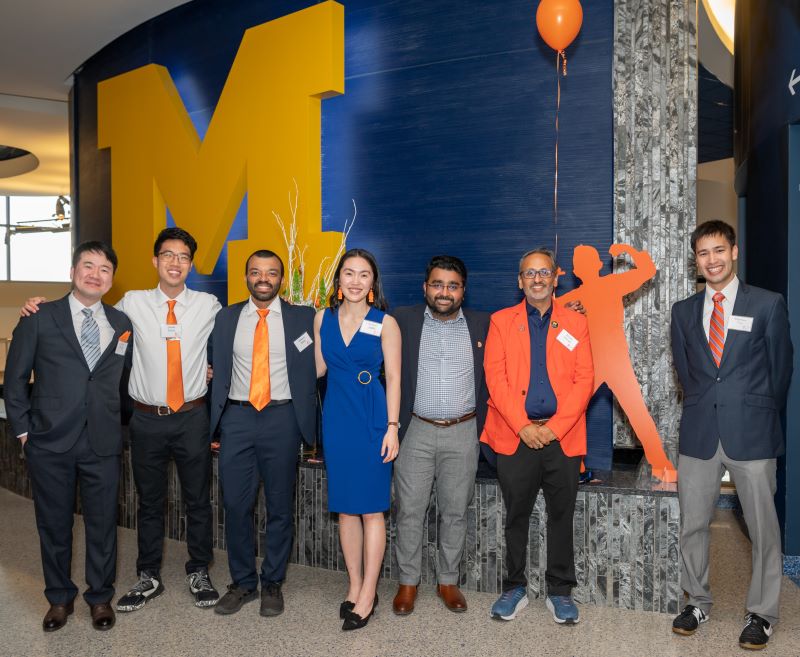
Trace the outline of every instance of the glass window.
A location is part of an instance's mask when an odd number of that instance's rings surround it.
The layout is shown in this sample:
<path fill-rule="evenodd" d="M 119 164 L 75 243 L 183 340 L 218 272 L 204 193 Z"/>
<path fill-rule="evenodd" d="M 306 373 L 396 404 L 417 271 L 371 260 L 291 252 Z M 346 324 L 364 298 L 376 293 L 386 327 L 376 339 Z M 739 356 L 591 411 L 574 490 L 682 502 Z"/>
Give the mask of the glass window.
<path fill-rule="evenodd" d="M 71 256 L 71 240 L 69 202 L 68 197 L 46 196 L 15 196 L 9 198 L 9 209 L 8 216 L 4 218 L 6 236 L 10 243 L 6 246 L 4 271 L 7 271 L 10 261 L 10 280 L 25 281 L 68 281 Z M 63 212 L 63 217 L 56 216 L 57 211 Z"/>

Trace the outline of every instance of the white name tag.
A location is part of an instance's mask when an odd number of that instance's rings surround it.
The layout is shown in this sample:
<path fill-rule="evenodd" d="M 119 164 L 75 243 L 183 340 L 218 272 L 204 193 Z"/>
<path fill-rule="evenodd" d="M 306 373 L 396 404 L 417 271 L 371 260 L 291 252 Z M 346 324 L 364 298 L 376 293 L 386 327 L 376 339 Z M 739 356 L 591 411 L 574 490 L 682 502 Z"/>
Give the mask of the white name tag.
<path fill-rule="evenodd" d="M 752 332 L 753 317 L 731 315 L 727 329 L 748 332 Z"/>
<path fill-rule="evenodd" d="M 299 352 L 301 352 L 310 345 L 313 343 L 312 339 L 309 335 L 308 332 L 304 332 L 301 336 L 294 341 L 294 344 Z"/>
<path fill-rule="evenodd" d="M 376 336 L 380 336 L 382 331 L 382 323 L 380 323 L 368 320 L 363 320 L 359 331 L 371 335 Z"/>
<path fill-rule="evenodd" d="M 115 353 L 117 355 L 125 355 L 127 351 L 128 347 L 128 342 L 119 340 L 116 346 Z"/>
<path fill-rule="evenodd" d="M 562 331 L 557 335 L 556 339 L 566 347 L 570 351 L 574 350 L 574 349 L 578 344 L 578 340 L 567 331 L 563 328 Z"/>
<path fill-rule="evenodd" d="M 182 335 L 182 324 L 161 324 L 161 337 L 168 339 L 180 339 Z"/>

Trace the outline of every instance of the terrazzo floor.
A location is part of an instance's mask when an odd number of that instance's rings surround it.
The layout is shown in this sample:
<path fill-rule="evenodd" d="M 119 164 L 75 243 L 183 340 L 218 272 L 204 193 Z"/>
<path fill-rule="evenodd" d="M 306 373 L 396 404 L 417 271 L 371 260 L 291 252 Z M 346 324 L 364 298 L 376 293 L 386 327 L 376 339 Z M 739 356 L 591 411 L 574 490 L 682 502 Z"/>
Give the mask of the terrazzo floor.
<path fill-rule="evenodd" d="M 712 585 L 718 600 L 710 619 L 693 638 L 678 637 L 670 631 L 671 616 L 581 605 L 581 622 L 572 628 L 555 625 L 541 600 L 534 600 L 513 622 L 501 623 L 488 618 L 494 594 L 466 593 L 470 609 L 464 614 L 453 614 L 442 607 L 431 586 L 422 587 L 414 614 L 402 618 L 391 613 L 393 582 L 381 582 L 379 611 L 366 628 L 349 634 L 341 631 L 337 608 L 346 590 L 345 574 L 291 565 L 285 587 L 286 613 L 272 620 L 258 616 L 258 602 L 247 604 L 238 614 L 226 617 L 194 607 L 183 579 L 184 544 L 167 540 L 164 574 L 166 592 L 137 613 L 118 615 L 116 628 L 103 634 L 92 629 L 87 606 L 76 599 L 76 611 L 63 630 L 45 634 L 40 627 L 46 608 L 32 502 L 0 488 L 0 657 L 76 657 L 105 656 L 134 657 L 256 656 L 263 657 L 324 656 L 347 657 L 463 656 L 654 657 L 724 656 L 748 653 L 738 647 L 745 591 L 749 578 L 749 544 L 739 529 L 732 511 L 718 509 L 713 528 Z M 800 588 L 784 577 L 781 622 L 763 655 L 800 657 Z M 136 544 L 134 531 L 119 530 L 118 588 L 133 584 Z M 77 516 L 75 528 L 74 581 L 83 582 L 82 520 Z M 217 587 L 223 591 L 227 581 L 226 554 L 219 551 L 210 575 Z"/>

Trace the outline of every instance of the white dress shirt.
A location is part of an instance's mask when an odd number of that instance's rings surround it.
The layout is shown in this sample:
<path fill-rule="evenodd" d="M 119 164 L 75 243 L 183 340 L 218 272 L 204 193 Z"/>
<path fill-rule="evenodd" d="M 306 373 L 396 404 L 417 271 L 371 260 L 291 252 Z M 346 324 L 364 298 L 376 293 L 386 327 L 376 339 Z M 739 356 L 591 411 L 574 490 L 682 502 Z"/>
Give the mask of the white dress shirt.
<path fill-rule="evenodd" d="M 234 338 L 232 375 L 229 399 L 247 401 L 249 397 L 250 383 L 252 368 L 252 358 L 254 335 L 258 320 L 257 307 L 251 297 L 240 314 Z M 277 295 L 268 306 L 269 312 L 266 318 L 269 337 L 270 398 L 277 400 L 291 399 L 286 358 L 285 337 L 280 300 Z"/>
<path fill-rule="evenodd" d="M 732 314 L 738 290 L 739 284 L 738 277 L 734 276 L 731 282 L 724 288 L 720 291 L 725 297 L 722 303 L 724 315 L 724 337 L 727 338 L 728 327 L 730 318 Z M 710 286 L 706 285 L 703 309 L 703 326 L 706 337 L 708 340 L 710 327 L 710 321 L 713 311 L 714 306 L 713 297 L 717 291 L 713 290 Z"/>
<path fill-rule="evenodd" d="M 85 316 L 82 312 L 83 308 L 88 308 L 92 310 L 93 316 L 98 326 L 100 335 L 100 348 L 101 354 L 105 351 L 112 339 L 114 334 L 114 329 L 109 322 L 107 318 L 101 301 L 97 301 L 94 305 L 86 306 L 75 297 L 71 292 L 68 298 L 74 328 L 79 344 L 81 339 L 81 332 L 82 326 Z"/>
<path fill-rule="evenodd" d="M 166 338 L 162 336 L 161 326 L 166 324 L 169 299 L 158 286 L 156 289 L 130 291 L 114 306 L 129 317 L 134 329 L 134 338 L 129 393 L 134 400 L 153 406 L 166 406 L 167 354 Z M 176 298 L 174 311 L 180 332 L 182 371 L 185 401 L 189 402 L 206 395 L 207 345 L 216 314 L 222 306 L 214 295 L 185 288 Z"/>

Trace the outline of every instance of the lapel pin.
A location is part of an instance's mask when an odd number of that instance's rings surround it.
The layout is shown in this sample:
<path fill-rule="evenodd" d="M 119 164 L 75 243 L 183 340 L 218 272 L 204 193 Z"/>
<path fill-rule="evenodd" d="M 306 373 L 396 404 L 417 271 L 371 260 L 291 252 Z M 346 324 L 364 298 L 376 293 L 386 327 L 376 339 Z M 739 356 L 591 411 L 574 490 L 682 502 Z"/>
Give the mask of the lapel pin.
<path fill-rule="evenodd" d="M 525 327 L 521 325 L 518 328 L 519 331 L 522 332 L 525 330 Z"/>
<path fill-rule="evenodd" d="M 480 348 L 484 347 L 483 346 L 483 343 L 480 341 L 477 342 L 477 347 Z"/>
<path fill-rule="evenodd" d="M 557 321 L 552 321 L 551 323 L 551 327 L 554 329 L 558 328 L 559 325 Z"/>

